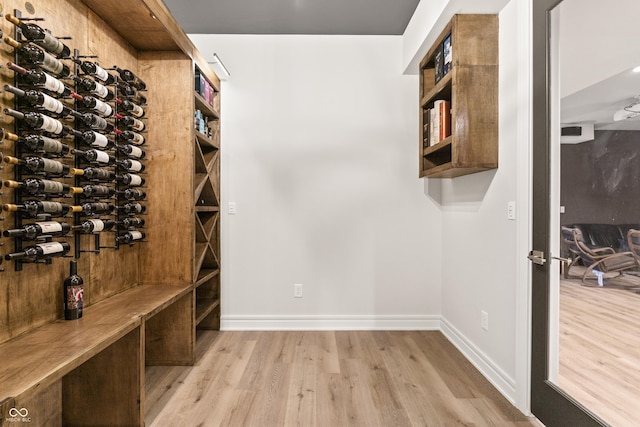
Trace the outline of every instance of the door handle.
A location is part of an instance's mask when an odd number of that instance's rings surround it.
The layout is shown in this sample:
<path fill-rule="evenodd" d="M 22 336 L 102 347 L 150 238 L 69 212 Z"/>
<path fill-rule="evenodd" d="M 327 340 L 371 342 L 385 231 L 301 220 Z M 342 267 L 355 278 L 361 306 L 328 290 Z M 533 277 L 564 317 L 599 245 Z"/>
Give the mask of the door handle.
<path fill-rule="evenodd" d="M 573 260 L 568 258 L 558 257 L 552 256 L 549 258 L 553 259 L 558 260 L 566 264 L 566 265 L 570 265 L 571 264 Z"/>
<path fill-rule="evenodd" d="M 530 261 L 537 265 L 544 265 L 547 261 L 544 257 L 544 252 L 536 250 L 532 250 L 527 257 Z"/>

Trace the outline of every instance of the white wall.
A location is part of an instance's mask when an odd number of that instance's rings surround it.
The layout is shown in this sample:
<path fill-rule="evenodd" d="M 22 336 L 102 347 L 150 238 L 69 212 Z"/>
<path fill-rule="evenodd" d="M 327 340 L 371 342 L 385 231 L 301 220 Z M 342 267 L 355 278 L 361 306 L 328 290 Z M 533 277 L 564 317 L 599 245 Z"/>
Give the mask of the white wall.
<path fill-rule="evenodd" d="M 401 75 L 402 38 L 398 36 L 314 36 L 190 35 L 200 52 L 217 52 L 232 75 L 222 86 L 222 202 L 236 201 L 237 215 L 222 214 L 222 325 L 224 329 L 319 328 L 433 328 L 439 327 L 441 276 L 441 213 L 437 205 L 424 195 L 422 183 L 417 177 L 418 77 Z M 304 298 L 293 299 L 293 283 L 304 283 Z"/>

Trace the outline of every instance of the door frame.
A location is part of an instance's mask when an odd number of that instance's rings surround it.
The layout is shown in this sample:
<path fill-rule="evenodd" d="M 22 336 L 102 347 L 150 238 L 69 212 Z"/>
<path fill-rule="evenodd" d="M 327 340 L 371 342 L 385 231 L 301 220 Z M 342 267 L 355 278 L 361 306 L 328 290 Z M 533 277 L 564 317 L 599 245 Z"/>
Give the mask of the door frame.
<path fill-rule="evenodd" d="M 531 299 L 532 303 L 531 320 L 531 411 L 540 421 L 549 426 L 577 425 L 582 426 L 601 426 L 606 425 L 583 406 L 549 380 L 550 295 L 550 275 L 553 270 L 551 260 L 550 226 L 551 222 L 550 212 L 551 168 L 550 162 L 551 146 L 551 115 L 550 78 L 552 68 L 550 62 L 551 46 L 549 37 L 551 26 L 550 11 L 563 0 L 533 0 L 532 7 L 532 157 L 533 164 L 531 180 L 532 184 L 532 248 L 543 252 L 548 261 L 542 265 L 531 264 Z"/>

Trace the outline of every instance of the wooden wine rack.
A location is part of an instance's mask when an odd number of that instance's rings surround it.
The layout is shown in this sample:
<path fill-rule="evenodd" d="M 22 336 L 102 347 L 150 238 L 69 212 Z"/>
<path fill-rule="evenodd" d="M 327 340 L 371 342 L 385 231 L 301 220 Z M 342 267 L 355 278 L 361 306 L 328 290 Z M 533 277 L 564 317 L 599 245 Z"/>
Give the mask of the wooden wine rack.
<path fill-rule="evenodd" d="M 74 48 L 86 55 L 97 55 L 101 64 L 115 64 L 131 70 L 146 82 L 149 88 L 146 110 L 148 134 L 146 176 L 151 185 L 147 200 L 146 235 L 150 243 L 131 246 L 123 245 L 117 250 L 82 253 L 77 270 L 85 283 L 85 311 L 82 320 L 62 321 L 62 280 L 68 273 L 68 263 L 55 259 L 50 265 L 32 264 L 18 272 L 9 267 L 0 277 L 0 359 L 7 361 L 0 368 L 0 417 L 7 417 L 11 408 L 27 408 L 34 425 L 48 422 L 53 425 L 144 425 L 144 385 L 145 365 L 189 365 L 195 362 L 196 319 L 201 327 L 218 328 L 220 311 L 219 136 L 204 139 L 193 127 L 194 111 L 199 100 L 194 91 L 194 75 L 196 66 L 219 92 L 219 81 L 204 59 L 177 24 L 161 0 L 119 0 L 114 3 L 100 0 L 41 0 L 36 4 L 33 15 L 45 18 L 39 25 L 72 38 Z M 96 246 L 92 236 L 80 235 L 82 249 L 111 245 L 110 237 L 102 234 L 100 245 Z M 3 13 L 25 6 L 18 0 L 6 0 Z M 12 60 L 12 49 L 0 49 L 1 60 L 5 63 Z M 13 203 L 13 191 L 5 191 L 0 196 L 1 203 Z M 0 227 L 8 229 L 14 218 L 3 213 Z M 4 154 L 14 150 L 12 141 L 4 141 L 0 146 Z M 14 26 L 2 19 L 0 30 L 9 35 Z M 0 170 L 0 179 L 13 179 L 13 170 Z M 12 82 L 13 74 L 0 68 L 0 78 Z M 0 102 L 6 108 L 14 99 L 1 95 Z M 2 253 L 14 241 L 2 237 Z M 217 127 L 219 110 L 209 116 Z"/>

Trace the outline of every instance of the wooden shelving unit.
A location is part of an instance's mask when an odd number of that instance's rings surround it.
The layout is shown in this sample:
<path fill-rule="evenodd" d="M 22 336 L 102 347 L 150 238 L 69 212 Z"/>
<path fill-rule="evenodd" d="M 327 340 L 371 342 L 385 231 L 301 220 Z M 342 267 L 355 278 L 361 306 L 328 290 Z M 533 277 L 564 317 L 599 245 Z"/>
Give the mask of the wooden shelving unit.
<path fill-rule="evenodd" d="M 219 152 L 220 144 L 219 121 L 219 87 L 207 80 L 208 85 L 212 87 L 214 94 L 209 103 L 194 87 L 194 108 L 202 113 L 205 124 L 211 128 L 210 137 L 195 128 L 194 147 L 194 205 L 196 226 L 195 230 L 194 285 L 196 289 L 196 312 L 195 317 L 197 327 L 205 329 L 220 329 L 220 288 L 219 275 L 220 271 L 219 252 L 219 217 L 220 171 Z M 196 66 L 195 72 L 196 80 L 202 71 Z"/>
<path fill-rule="evenodd" d="M 420 86 L 419 177 L 450 178 L 497 168 L 498 162 L 498 15 L 466 15 L 460 14 L 454 16 L 439 36 L 420 64 Z M 428 124 L 425 128 L 424 112 L 432 108 L 437 100 L 449 101 L 451 106 L 451 135 L 439 142 L 427 141 Z M 436 82 L 436 56 L 444 41 L 449 35 L 451 40 L 452 61 L 450 70 Z"/>

